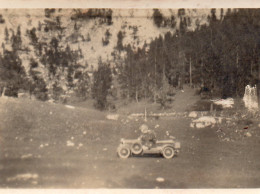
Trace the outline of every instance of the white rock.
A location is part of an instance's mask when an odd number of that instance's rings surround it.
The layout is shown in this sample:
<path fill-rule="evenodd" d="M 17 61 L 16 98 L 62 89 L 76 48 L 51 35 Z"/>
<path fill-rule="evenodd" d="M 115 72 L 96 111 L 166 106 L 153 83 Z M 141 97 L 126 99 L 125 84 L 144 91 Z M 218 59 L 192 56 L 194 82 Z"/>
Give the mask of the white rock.
<path fill-rule="evenodd" d="M 164 182 L 165 180 L 165 179 L 161 177 L 157 177 L 156 180 L 158 182 Z"/>
<path fill-rule="evenodd" d="M 79 142 L 78 147 L 82 147 L 83 145 L 84 144 L 80 143 Z"/>
<path fill-rule="evenodd" d="M 199 119 L 192 121 L 195 122 L 202 122 L 215 124 L 216 122 L 215 118 L 214 117 L 206 116 L 202 116 L 204 117 L 200 117 Z"/>
<path fill-rule="evenodd" d="M 35 174 L 28 173 L 24 174 L 19 174 L 13 177 L 11 177 L 7 178 L 7 182 L 18 181 L 22 181 L 20 180 L 24 181 L 36 179 L 38 179 L 38 174 Z"/>
<path fill-rule="evenodd" d="M 73 147 L 75 145 L 72 141 L 68 140 L 67 143 L 68 148 L 69 147 Z"/>
<path fill-rule="evenodd" d="M 51 99 L 47 101 L 50 103 L 54 103 L 54 101 L 55 100 Z"/>
<path fill-rule="evenodd" d="M 26 155 L 22 155 L 21 158 L 21 159 L 25 159 L 30 158 L 34 155 L 31 154 L 24 154 Z"/>
<path fill-rule="evenodd" d="M 105 117 L 109 120 L 118 120 L 119 116 L 118 114 L 110 114 Z"/>
<path fill-rule="evenodd" d="M 205 128 L 206 126 L 202 123 L 196 123 L 196 128 Z"/>
<path fill-rule="evenodd" d="M 208 116 L 205 116 L 201 117 L 197 119 L 192 121 L 193 125 L 197 127 L 195 128 L 203 128 L 216 124 L 216 119 L 213 117 Z M 191 125 L 190 125 L 191 127 L 193 126 Z"/>
<path fill-rule="evenodd" d="M 86 131 L 85 132 L 84 130 L 83 135 L 86 135 Z"/>
<path fill-rule="evenodd" d="M 248 131 L 245 135 L 248 137 L 251 137 L 253 135 L 249 132 Z"/>
<path fill-rule="evenodd" d="M 189 113 L 188 117 L 195 118 L 199 115 L 194 111 L 193 111 Z"/>
<path fill-rule="evenodd" d="M 232 98 L 228 98 L 226 99 L 222 99 L 214 100 L 213 103 L 219 105 L 220 105 L 224 108 L 232 108 L 234 104 L 234 100 Z"/>
<path fill-rule="evenodd" d="M 195 123 L 190 123 L 190 127 L 193 128 L 195 127 Z"/>
<path fill-rule="evenodd" d="M 159 127 L 158 123 L 156 126 L 155 124 L 155 128 L 159 128 Z"/>
<path fill-rule="evenodd" d="M 66 108 L 75 109 L 75 107 L 70 105 L 65 105 Z"/>

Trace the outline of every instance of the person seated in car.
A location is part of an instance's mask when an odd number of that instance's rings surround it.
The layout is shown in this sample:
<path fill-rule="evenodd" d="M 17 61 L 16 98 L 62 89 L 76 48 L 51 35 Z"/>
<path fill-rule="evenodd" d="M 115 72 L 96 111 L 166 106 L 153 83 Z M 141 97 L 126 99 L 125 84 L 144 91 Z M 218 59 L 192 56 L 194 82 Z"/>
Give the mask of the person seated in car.
<path fill-rule="evenodd" d="M 141 143 L 149 149 L 153 148 L 152 147 L 156 142 L 156 136 L 154 131 L 153 130 L 149 130 L 148 126 L 146 124 L 142 124 L 144 125 L 141 125 L 139 129 L 140 129 L 142 134 L 140 134 L 142 135 L 138 138 L 143 142 Z"/>

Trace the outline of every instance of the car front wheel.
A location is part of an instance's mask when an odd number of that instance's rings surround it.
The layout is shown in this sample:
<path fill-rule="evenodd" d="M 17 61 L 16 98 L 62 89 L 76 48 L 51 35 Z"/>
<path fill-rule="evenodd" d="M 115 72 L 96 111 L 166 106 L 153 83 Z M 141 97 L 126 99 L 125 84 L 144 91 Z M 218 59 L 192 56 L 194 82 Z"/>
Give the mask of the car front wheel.
<path fill-rule="evenodd" d="M 125 147 L 120 147 L 122 148 L 119 148 L 118 152 L 118 156 L 121 158 L 125 159 L 129 157 L 131 153 L 129 148 Z"/>
<path fill-rule="evenodd" d="M 164 158 L 169 159 L 173 158 L 173 157 L 175 153 L 174 154 L 174 149 L 171 147 L 165 147 L 162 152 Z"/>

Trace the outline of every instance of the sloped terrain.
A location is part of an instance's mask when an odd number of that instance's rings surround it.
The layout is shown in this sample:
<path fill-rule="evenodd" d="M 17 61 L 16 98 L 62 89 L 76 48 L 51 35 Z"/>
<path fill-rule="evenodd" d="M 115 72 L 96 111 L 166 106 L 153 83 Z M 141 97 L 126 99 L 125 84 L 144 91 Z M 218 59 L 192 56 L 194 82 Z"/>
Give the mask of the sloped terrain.
<path fill-rule="evenodd" d="M 120 114 L 118 120 L 106 120 L 107 112 L 101 112 L 87 108 L 69 106 L 26 100 L 10 98 L 5 99 L 1 98 L 0 102 L 1 108 L 0 145 L 1 149 L 0 162 L 0 187 L 6 188 L 128 188 L 229 188 L 258 187 L 259 173 L 259 139 L 257 135 L 234 142 L 220 141 L 215 127 L 208 127 L 200 129 L 190 128 L 191 119 L 186 116 L 187 112 L 181 117 L 170 117 L 148 118 L 147 124 L 154 129 L 159 139 L 167 139 L 166 130 L 180 141 L 182 146 L 180 154 L 171 160 L 167 160 L 158 155 L 153 156 L 133 157 L 125 160 L 119 159 L 116 155 L 116 151 L 120 138 L 135 138 L 139 136 L 139 126 L 144 122 L 142 118 L 129 119 L 126 114 Z M 178 101 L 185 93 L 185 89 L 183 93 L 176 94 Z M 183 104 L 182 109 L 187 110 L 191 105 Z"/>
<path fill-rule="evenodd" d="M 152 16 L 154 11 L 150 9 L 139 9 L 127 10 L 113 9 L 112 20 L 112 24 L 100 23 L 99 17 L 103 17 L 101 14 L 98 18 L 71 20 L 71 17 L 77 13 L 75 9 L 58 9 L 51 15 L 47 18 L 43 9 L 19 9 L 19 11 L 12 9 L 7 9 L 3 10 L 0 10 L 0 13 L 5 20 L 5 24 L 1 24 L 0 35 L 1 42 L 4 42 L 5 36 L 5 28 L 9 29 L 9 39 L 13 33 L 16 33 L 17 27 L 21 26 L 22 44 L 30 49 L 31 51 L 23 54 L 23 65 L 28 68 L 30 57 L 36 58 L 31 43 L 26 31 L 35 28 L 37 29 L 36 34 L 40 41 L 50 42 L 52 37 L 57 36 L 58 32 L 54 29 L 50 31 L 45 32 L 43 27 L 47 24 L 56 22 L 56 18 L 59 17 L 64 37 L 60 43 L 61 45 L 65 46 L 69 44 L 73 50 L 82 49 L 83 55 L 84 57 L 81 62 L 84 66 L 86 62 L 96 68 L 98 61 L 99 56 L 104 60 L 111 60 L 114 58 L 111 55 L 117 44 L 119 30 L 123 32 L 123 45 L 125 46 L 129 44 L 134 48 L 142 47 L 146 43 L 148 44 L 151 40 L 157 37 L 162 36 L 167 32 L 175 32 L 176 28 L 167 27 L 157 27 L 154 23 Z M 194 30 L 197 24 L 207 24 L 207 17 L 210 12 L 208 9 L 194 10 L 186 10 L 186 15 L 191 18 L 190 30 Z M 176 26 L 179 26 L 179 20 L 177 14 L 178 10 L 164 9 L 166 10 L 159 10 L 163 13 L 164 17 L 169 17 L 174 16 L 176 20 Z M 105 34 L 107 30 L 110 31 L 109 44 L 104 46 L 102 43 L 102 38 L 105 38 Z M 11 45 L 5 44 L 7 50 Z M 41 24 L 42 28 L 39 32 L 39 24 Z M 83 13 L 88 11 L 83 9 Z M 218 18 L 220 13 L 217 13 Z"/>

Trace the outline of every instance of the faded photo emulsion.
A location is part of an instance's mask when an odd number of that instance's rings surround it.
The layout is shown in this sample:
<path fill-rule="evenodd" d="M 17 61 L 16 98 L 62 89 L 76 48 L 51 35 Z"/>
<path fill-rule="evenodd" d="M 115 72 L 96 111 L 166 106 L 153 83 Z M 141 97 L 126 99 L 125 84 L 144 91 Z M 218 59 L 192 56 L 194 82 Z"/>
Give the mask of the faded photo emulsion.
<path fill-rule="evenodd" d="M 99 9 L 61 9 L 57 8 L 19 9 L 0 9 L 0 189 L 12 188 L 47 189 L 53 188 L 72 189 L 153 189 L 258 188 L 260 184 L 260 149 L 260 114 L 259 110 L 260 94 L 260 9 L 230 9 L 226 8 L 190 9 L 186 8 L 164 9 L 117 9 L 113 8 Z"/>

